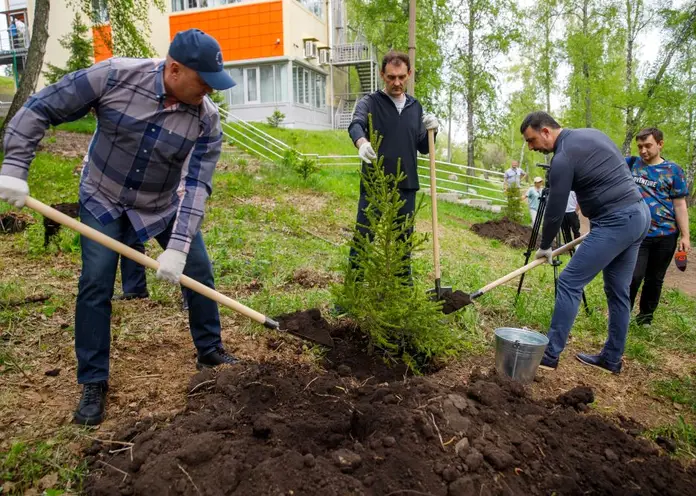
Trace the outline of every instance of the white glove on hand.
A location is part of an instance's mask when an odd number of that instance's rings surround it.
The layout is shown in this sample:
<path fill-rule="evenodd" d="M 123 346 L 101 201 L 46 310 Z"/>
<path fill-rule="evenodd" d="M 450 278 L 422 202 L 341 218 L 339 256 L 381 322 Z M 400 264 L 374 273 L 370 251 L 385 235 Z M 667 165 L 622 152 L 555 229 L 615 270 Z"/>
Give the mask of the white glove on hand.
<path fill-rule="evenodd" d="M 371 162 L 377 159 L 377 156 L 370 142 L 366 140 L 359 148 L 358 153 L 361 159 L 365 162 Z"/>
<path fill-rule="evenodd" d="M 548 263 L 551 264 L 553 263 L 552 251 L 551 247 L 547 249 L 540 249 L 536 251 L 535 258 L 537 259 L 542 258 L 546 258 Z"/>
<path fill-rule="evenodd" d="M 6 175 L 2 175 L 0 178 L 0 199 L 4 200 L 16 207 L 23 207 L 27 196 L 29 193 L 28 183 L 21 179 Z"/>
<path fill-rule="evenodd" d="M 156 277 L 173 283 L 178 283 L 184 269 L 186 262 L 187 254 L 173 249 L 166 249 L 157 259 L 160 265 L 156 273 Z"/>
<path fill-rule="evenodd" d="M 427 131 L 428 130 L 437 130 L 439 126 L 439 124 L 438 120 L 434 114 L 424 114 L 423 117 L 423 123 Z"/>

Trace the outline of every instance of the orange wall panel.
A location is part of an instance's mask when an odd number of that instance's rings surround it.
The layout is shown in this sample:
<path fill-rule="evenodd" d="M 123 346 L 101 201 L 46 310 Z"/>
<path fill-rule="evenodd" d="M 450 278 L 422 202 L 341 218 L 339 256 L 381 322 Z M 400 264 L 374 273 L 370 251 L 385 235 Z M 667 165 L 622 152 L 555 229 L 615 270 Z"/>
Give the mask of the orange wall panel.
<path fill-rule="evenodd" d="M 201 29 L 215 38 L 220 44 L 225 61 L 231 61 L 279 56 L 284 55 L 283 23 L 282 18 L 282 0 L 248 5 L 236 5 L 210 10 L 205 10 L 169 16 L 170 33 L 170 41 L 177 32 L 193 28 Z M 277 39 L 281 41 L 276 44 Z"/>
<path fill-rule="evenodd" d="M 111 25 L 102 25 L 93 27 L 92 26 L 93 44 L 95 62 L 100 62 L 112 57 L 113 55 L 111 48 L 112 45 L 111 40 Z"/>

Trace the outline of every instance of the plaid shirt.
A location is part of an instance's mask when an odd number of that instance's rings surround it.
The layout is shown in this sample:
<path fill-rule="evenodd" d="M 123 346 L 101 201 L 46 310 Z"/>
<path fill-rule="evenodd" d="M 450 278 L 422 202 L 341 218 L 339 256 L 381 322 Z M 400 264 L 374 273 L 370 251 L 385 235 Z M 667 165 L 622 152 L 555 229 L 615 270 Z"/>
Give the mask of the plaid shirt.
<path fill-rule="evenodd" d="M 113 58 L 88 68 L 75 72 L 32 96 L 7 126 L 5 141 L 5 157 L 0 173 L 26 180 L 37 145 L 43 137 L 48 126 L 78 119 L 94 109 L 97 115 L 98 125 L 89 147 L 81 180 L 79 194 L 80 202 L 104 225 L 126 213 L 141 240 L 145 241 L 164 231 L 175 217 L 168 247 L 188 254 L 191 241 L 199 229 L 204 212 L 205 202 L 212 190 L 212 176 L 221 151 L 222 139 L 221 125 L 216 107 L 207 97 L 199 107 L 180 103 L 164 108 L 165 90 L 163 82 L 164 62 L 160 60 Z M 181 182 L 182 192 L 176 193 Z"/>

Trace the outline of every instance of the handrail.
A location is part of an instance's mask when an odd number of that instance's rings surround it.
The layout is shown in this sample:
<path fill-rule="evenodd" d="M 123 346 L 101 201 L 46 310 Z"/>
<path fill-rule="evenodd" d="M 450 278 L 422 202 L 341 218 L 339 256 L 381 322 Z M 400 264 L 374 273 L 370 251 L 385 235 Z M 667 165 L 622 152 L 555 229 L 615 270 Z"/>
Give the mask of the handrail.
<path fill-rule="evenodd" d="M 503 203 L 507 203 L 507 200 L 491 197 L 483 195 L 480 195 L 476 193 L 467 192 L 444 187 L 437 186 L 437 189 L 460 194 L 464 195 L 473 196 Z M 429 178 L 429 176 L 419 174 L 419 177 L 425 179 Z"/>
<path fill-rule="evenodd" d="M 467 165 L 457 164 L 449 162 L 437 160 L 434 162 L 437 164 L 447 165 L 457 167 L 461 169 L 465 169 L 476 170 L 489 174 L 504 176 L 503 172 L 475 167 L 473 166 L 471 167 Z M 419 156 L 418 159 L 419 160 L 429 163 L 429 159 Z"/>
<path fill-rule="evenodd" d="M 250 123 L 219 107 L 218 108 L 222 115 L 227 118 L 226 119 L 230 117 L 240 124 L 251 129 L 253 133 L 260 137 L 265 138 L 270 141 L 278 147 L 282 149 L 287 149 L 291 147 L 282 141 L 263 131 Z"/>

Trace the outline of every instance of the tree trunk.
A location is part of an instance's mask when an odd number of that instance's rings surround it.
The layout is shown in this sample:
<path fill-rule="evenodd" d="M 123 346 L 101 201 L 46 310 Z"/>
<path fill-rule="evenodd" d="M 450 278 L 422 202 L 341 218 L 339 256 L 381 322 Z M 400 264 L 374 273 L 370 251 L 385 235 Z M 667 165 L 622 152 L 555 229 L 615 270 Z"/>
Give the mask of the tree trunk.
<path fill-rule="evenodd" d="M 587 60 L 587 54 L 585 49 L 583 46 L 583 69 L 582 69 L 584 80 L 584 85 L 585 117 L 585 127 L 589 128 L 592 127 L 591 94 L 591 86 L 589 64 Z M 583 28 L 583 32 L 586 36 L 589 31 L 589 0 L 585 0 L 583 3 L 583 15 L 582 20 Z"/>
<path fill-rule="evenodd" d="M 632 103 L 633 75 L 633 64 L 634 32 L 635 26 L 632 19 L 633 7 L 631 0 L 626 0 L 627 18 L 627 33 L 626 56 L 625 89 L 627 98 L 625 114 L 625 119 L 627 135 L 629 130 L 631 130 L 631 138 L 627 142 L 625 139 L 622 147 L 622 152 L 624 156 L 630 155 L 630 147 L 633 134 L 632 123 L 634 111 Z"/>
<path fill-rule="evenodd" d="M 467 98 L 466 96 L 467 105 L 467 165 L 470 169 L 466 170 L 468 175 L 474 175 L 473 166 L 474 168 L 474 144 L 475 140 L 474 129 L 474 107 L 475 103 L 474 86 L 474 78 L 475 78 L 473 65 L 474 59 L 474 44 L 475 16 L 474 7 L 470 3 L 469 8 L 468 39 L 467 64 Z"/>
<path fill-rule="evenodd" d="M 4 146 L 4 137 L 7 124 L 24 104 L 29 97 L 34 92 L 43 64 L 43 60 L 48 37 L 48 28 L 50 4 L 50 0 L 36 0 L 31 35 L 31 39 L 24 70 L 18 89 L 14 96 L 7 115 L 0 128 L 0 146 Z"/>

